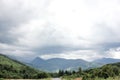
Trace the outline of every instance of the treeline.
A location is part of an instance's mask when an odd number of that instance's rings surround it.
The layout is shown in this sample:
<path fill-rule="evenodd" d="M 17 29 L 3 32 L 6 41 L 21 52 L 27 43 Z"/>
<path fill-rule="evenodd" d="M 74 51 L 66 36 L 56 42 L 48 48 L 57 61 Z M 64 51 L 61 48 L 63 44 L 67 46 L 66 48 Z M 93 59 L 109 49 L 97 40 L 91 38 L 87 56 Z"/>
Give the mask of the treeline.
<path fill-rule="evenodd" d="M 52 73 L 51 76 L 54 77 L 61 77 L 66 78 L 70 80 L 72 80 L 74 78 L 81 77 L 82 79 L 83 80 L 95 80 L 102 79 L 113 78 L 114 79 L 118 76 L 119 78 L 120 74 L 120 61 L 119 63 L 109 64 L 103 66 L 99 68 L 96 68 L 87 70 L 83 70 L 80 68 L 76 71 L 69 71 L 65 70 L 67 71 L 59 70 L 59 72 L 57 73 Z"/>
<path fill-rule="evenodd" d="M 83 76 L 83 72 L 81 68 L 80 68 L 76 71 L 72 70 L 74 71 L 66 70 L 60 70 L 57 72 L 53 73 L 49 73 L 51 77 L 67 77 L 67 76 L 72 78 L 75 77 L 81 77 L 82 74 Z"/>
<path fill-rule="evenodd" d="M 109 65 L 111 64 L 107 65 L 106 65 L 100 68 L 92 69 L 84 71 L 84 73 L 83 80 L 89 79 L 90 80 L 94 80 L 96 78 L 101 78 L 106 79 L 110 77 L 115 78 L 116 76 L 120 76 L 120 66 L 114 65 Z M 116 64 L 120 64 L 120 63 L 118 63 Z"/>

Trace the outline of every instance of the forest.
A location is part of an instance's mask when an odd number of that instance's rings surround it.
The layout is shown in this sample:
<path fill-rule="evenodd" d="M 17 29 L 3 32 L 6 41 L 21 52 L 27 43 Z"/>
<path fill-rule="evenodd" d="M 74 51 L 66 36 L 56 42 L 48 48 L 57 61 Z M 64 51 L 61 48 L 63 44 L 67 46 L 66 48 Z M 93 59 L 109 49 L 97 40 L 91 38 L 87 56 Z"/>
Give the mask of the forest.
<path fill-rule="evenodd" d="M 4 55 L 1 55 L 0 53 L 0 78 L 11 79 L 32 79 L 45 78 L 50 77 L 48 76 L 50 75 L 45 72 L 37 70 L 31 67 L 27 66 L 24 64 L 15 60 L 11 59 Z"/>
<path fill-rule="evenodd" d="M 64 71 L 60 70 L 58 74 L 60 77 L 61 75 L 63 79 L 64 78 L 67 80 L 74 80 L 76 78 L 82 78 L 82 80 L 119 80 L 120 78 L 120 62 L 117 63 L 109 64 L 103 66 L 99 68 L 90 69 L 86 70 L 82 70 L 80 67 L 77 71 Z"/>

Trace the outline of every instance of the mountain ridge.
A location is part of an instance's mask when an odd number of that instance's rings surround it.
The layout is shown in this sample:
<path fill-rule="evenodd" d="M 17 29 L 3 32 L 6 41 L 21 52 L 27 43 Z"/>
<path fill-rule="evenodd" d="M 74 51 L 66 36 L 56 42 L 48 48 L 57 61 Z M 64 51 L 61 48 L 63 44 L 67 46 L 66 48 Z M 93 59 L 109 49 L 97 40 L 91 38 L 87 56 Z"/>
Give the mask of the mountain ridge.
<path fill-rule="evenodd" d="M 113 63 L 120 62 L 120 59 L 110 58 L 100 58 L 102 59 L 98 59 L 92 62 L 94 62 L 106 64 Z"/>
<path fill-rule="evenodd" d="M 44 70 L 45 71 L 52 72 L 60 70 L 76 70 L 80 67 L 83 69 L 88 69 L 93 68 L 100 67 L 106 64 L 118 62 L 120 62 L 120 59 L 106 58 L 97 59 L 97 60 L 90 62 L 80 59 L 71 59 L 57 58 L 53 58 L 45 60 L 39 57 L 36 57 L 29 65 L 35 68 Z"/>
<path fill-rule="evenodd" d="M 34 59 L 29 65 L 35 68 L 40 69 L 47 71 L 51 71 L 49 72 L 53 71 L 52 72 L 60 70 L 77 70 L 80 66 L 82 69 L 86 69 L 91 68 L 95 66 L 96 68 L 97 65 L 81 59 L 70 59 L 58 58 L 54 58 L 45 60 L 39 57 L 38 57 Z"/>

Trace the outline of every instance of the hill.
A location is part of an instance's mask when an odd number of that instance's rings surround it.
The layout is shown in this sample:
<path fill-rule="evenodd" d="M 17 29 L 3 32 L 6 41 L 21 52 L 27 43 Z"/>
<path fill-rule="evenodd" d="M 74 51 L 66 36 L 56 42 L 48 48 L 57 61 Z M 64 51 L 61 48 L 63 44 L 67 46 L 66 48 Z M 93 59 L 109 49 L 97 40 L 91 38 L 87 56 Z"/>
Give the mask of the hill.
<path fill-rule="evenodd" d="M 29 78 L 27 79 L 34 78 L 41 78 L 48 77 L 47 73 L 46 73 L 36 70 L 35 69 L 25 65 L 25 64 L 22 63 L 18 61 L 12 59 L 4 55 L 0 54 L 0 78 L 5 78 L 9 79 L 12 78 Z"/>
<path fill-rule="evenodd" d="M 81 68 L 78 69 L 80 70 L 72 72 L 68 71 L 63 71 L 61 72 L 60 70 L 59 75 L 61 76 L 67 80 L 74 80 L 76 78 L 80 78 L 81 76 L 82 80 L 120 80 L 120 62 L 117 63 L 107 64 L 101 67 L 97 68 L 90 69 L 86 70 L 81 70 Z"/>
<path fill-rule="evenodd" d="M 101 78 L 105 79 L 110 78 L 110 77 L 114 79 L 116 76 L 120 76 L 120 62 L 117 63 L 107 64 L 99 68 L 90 69 L 85 71 L 84 72 L 85 76 L 84 74 L 84 80 L 88 79 L 89 80 L 93 80 L 93 79 L 97 80 L 94 78 Z M 120 77 L 119 78 L 120 80 Z"/>

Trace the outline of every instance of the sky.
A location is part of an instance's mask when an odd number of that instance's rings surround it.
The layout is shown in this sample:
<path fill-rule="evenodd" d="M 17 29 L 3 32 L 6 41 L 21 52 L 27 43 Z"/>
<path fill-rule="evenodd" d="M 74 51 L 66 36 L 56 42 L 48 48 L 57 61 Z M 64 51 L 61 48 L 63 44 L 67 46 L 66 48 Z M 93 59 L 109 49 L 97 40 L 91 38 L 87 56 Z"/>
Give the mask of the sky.
<path fill-rule="evenodd" d="M 32 59 L 38 56 L 44 59 L 56 58 L 77 59 L 83 59 L 88 61 L 92 61 L 101 58 L 113 58 L 120 59 L 120 26 L 120 1 L 118 0 L 0 0 L 0 53 L 7 55 L 14 56 L 17 58 L 22 59 Z"/>

